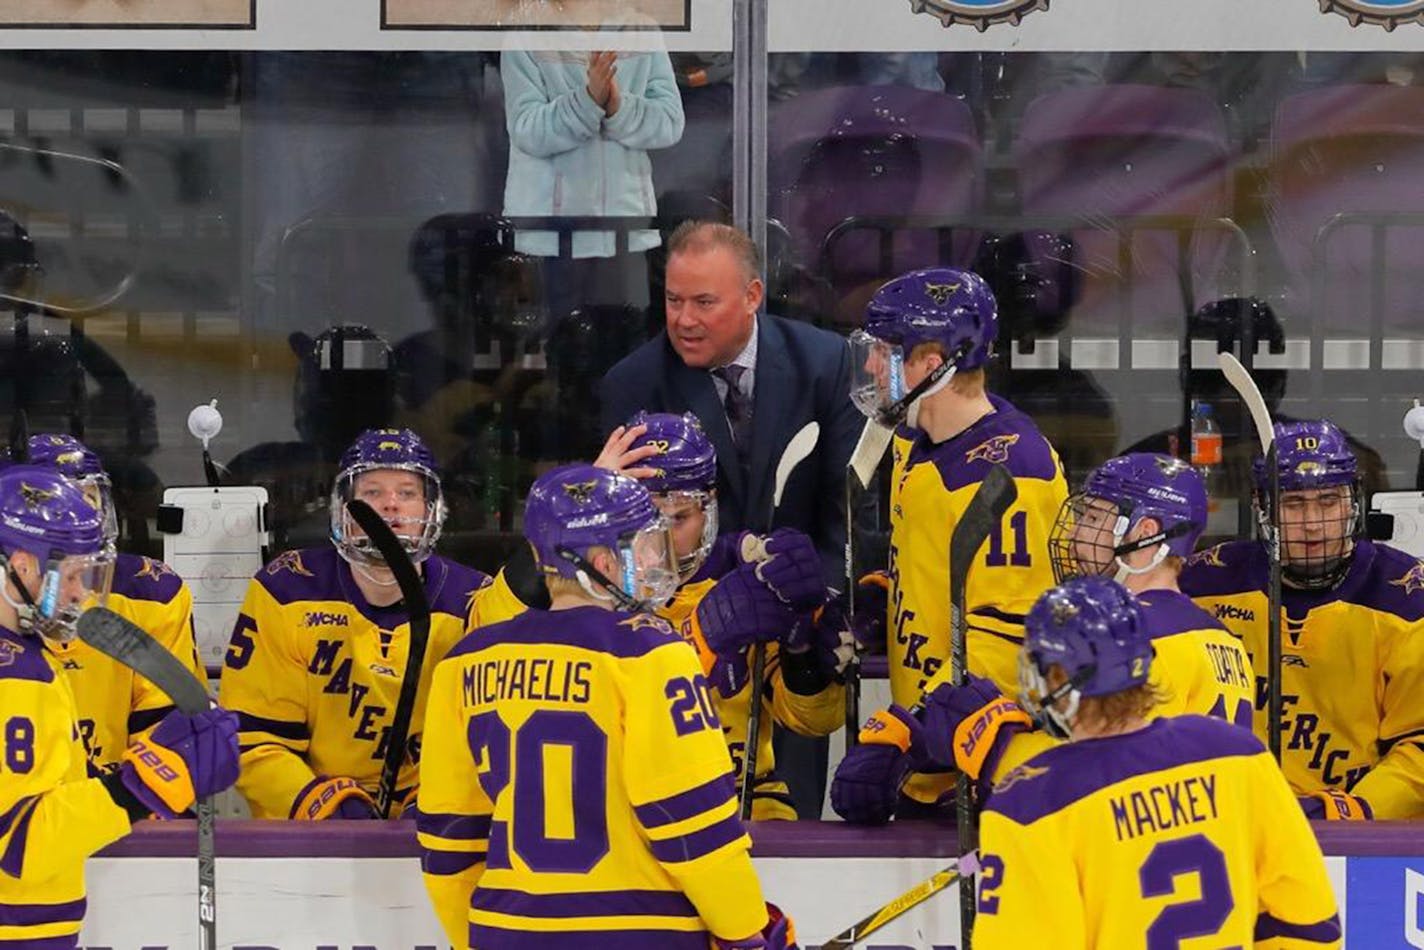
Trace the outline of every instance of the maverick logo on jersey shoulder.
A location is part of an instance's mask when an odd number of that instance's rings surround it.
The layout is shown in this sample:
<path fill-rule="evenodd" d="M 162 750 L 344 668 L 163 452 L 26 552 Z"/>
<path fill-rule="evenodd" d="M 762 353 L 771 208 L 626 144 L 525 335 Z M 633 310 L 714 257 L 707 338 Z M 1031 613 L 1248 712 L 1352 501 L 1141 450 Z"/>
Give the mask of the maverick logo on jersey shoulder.
<path fill-rule="evenodd" d="M 350 619 L 348 615 L 319 611 L 307 611 L 304 616 L 302 625 L 309 628 L 327 626 L 346 627 L 350 626 Z"/>
<path fill-rule="evenodd" d="M 1408 596 L 1424 589 L 1424 560 L 1413 565 L 1403 576 L 1389 583 L 1393 586 L 1402 587 Z"/>
<path fill-rule="evenodd" d="M 633 630 L 652 628 L 664 633 L 673 634 L 674 632 L 670 625 L 663 619 L 649 614 L 639 613 L 619 622 L 619 626 L 626 626 Z"/>
<path fill-rule="evenodd" d="M 0 667 L 4 667 L 12 665 L 18 656 L 22 655 L 24 651 L 24 647 L 19 644 L 6 640 L 0 640 Z"/>
<path fill-rule="evenodd" d="M 1188 560 L 1187 565 L 1194 566 L 1213 567 L 1222 568 L 1226 566 L 1222 559 L 1221 552 L 1222 545 L 1219 544 L 1195 553 Z"/>
<path fill-rule="evenodd" d="M 1032 12 L 1049 9 L 1049 0 L 911 0 L 912 12 L 927 13 L 938 18 L 945 27 L 960 23 L 971 25 L 982 32 L 992 25 L 1005 22 L 1017 26 L 1023 17 Z"/>
<path fill-rule="evenodd" d="M 176 576 L 176 572 L 164 562 L 144 557 L 140 569 L 135 573 L 134 578 L 148 578 L 156 581 L 165 576 Z"/>
<path fill-rule="evenodd" d="M 1424 0 L 1318 0 L 1321 12 L 1334 12 L 1347 18 L 1353 28 L 1365 24 L 1381 26 L 1387 31 L 1391 31 L 1398 25 L 1412 23 L 1424 23 Z"/>
<path fill-rule="evenodd" d="M 1022 765 L 1013 769 L 1005 775 L 994 786 L 992 790 L 996 793 L 1004 792 L 1015 785 L 1025 781 L 1029 781 L 1041 777 L 1049 772 L 1049 767 L 1035 767 L 1028 765 Z"/>
<path fill-rule="evenodd" d="M 298 576 L 311 577 L 315 575 L 305 567 L 302 560 L 300 551 L 292 550 L 283 553 L 271 562 L 266 569 L 268 575 L 275 575 L 285 570 Z"/>
<path fill-rule="evenodd" d="M 1009 449 L 1021 439 L 1019 434 L 996 436 L 978 445 L 966 453 L 966 462 L 981 460 L 994 464 L 1002 464 L 1007 461 L 1009 454 Z"/>

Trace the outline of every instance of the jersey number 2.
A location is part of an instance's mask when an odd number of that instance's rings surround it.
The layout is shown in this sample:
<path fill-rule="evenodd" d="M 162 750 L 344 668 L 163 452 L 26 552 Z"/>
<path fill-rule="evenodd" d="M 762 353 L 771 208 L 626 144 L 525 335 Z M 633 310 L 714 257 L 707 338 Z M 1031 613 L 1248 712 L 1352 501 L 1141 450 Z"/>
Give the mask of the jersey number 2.
<path fill-rule="evenodd" d="M 606 760 L 607 735 L 590 716 L 580 711 L 543 709 L 534 712 L 513 734 L 496 712 L 486 712 L 470 719 L 466 737 L 477 758 L 481 786 L 492 803 L 509 785 L 513 758 L 515 782 L 509 845 L 532 871 L 548 873 L 588 873 L 608 852 Z M 494 850 L 498 835 L 491 833 L 490 867 L 508 866 Z"/>
<path fill-rule="evenodd" d="M 1166 906 L 1153 921 L 1147 932 L 1147 950 L 1179 950 L 1182 940 L 1213 935 L 1222 928 L 1234 907 L 1225 859 L 1222 851 L 1205 836 L 1199 834 L 1185 838 L 1161 842 L 1153 848 L 1139 870 L 1140 891 L 1145 899 L 1170 896 L 1178 892 L 1177 879 L 1194 873 L 1198 877 L 1201 896 L 1195 900 L 1178 902 Z"/>

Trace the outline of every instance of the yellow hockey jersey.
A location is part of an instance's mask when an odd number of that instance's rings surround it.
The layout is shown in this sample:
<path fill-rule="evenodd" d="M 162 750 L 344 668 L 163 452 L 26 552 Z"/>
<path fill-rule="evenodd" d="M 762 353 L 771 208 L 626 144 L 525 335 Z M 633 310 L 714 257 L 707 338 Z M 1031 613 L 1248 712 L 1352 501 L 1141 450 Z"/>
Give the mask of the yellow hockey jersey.
<path fill-rule="evenodd" d="M 768 643 L 763 708 L 756 761 L 758 770 L 753 789 L 752 817 L 756 820 L 796 820 L 797 816 L 786 782 L 776 775 L 772 739 L 772 719 L 799 734 L 813 737 L 829 735 L 841 727 L 844 720 L 844 685 L 833 680 L 814 695 L 800 695 L 785 686 L 778 643 Z M 680 587 L 671 602 L 655 611 L 696 648 L 705 675 L 710 676 L 718 657 L 709 648 L 696 620 L 696 607 L 714 586 L 717 579 L 737 566 L 736 554 L 740 533 L 720 537 L 711 555 L 691 580 Z M 742 654 L 749 671 L 741 690 L 729 698 L 714 688 L 711 695 L 734 765 L 734 775 L 741 777 L 750 721 L 752 684 L 750 674 L 753 653 L 749 648 Z"/>
<path fill-rule="evenodd" d="M 894 437 L 890 501 L 889 597 L 886 639 L 893 701 L 908 708 L 916 704 L 925 691 L 950 678 L 949 545 L 954 528 L 991 465 L 1003 464 L 1015 480 L 1019 495 L 997 531 L 991 534 L 968 573 L 966 595 L 968 622 L 967 649 L 970 672 L 990 678 L 1009 695 L 1017 690 L 1017 655 L 1023 639 L 1022 619 L 1038 596 L 1054 582 L 1046 541 L 1068 490 L 1057 455 L 1027 416 L 1004 400 L 991 396 L 995 411 L 948 440 L 934 445 L 924 435 L 902 427 Z M 904 786 L 907 796 L 932 803 L 953 784 L 946 776 L 915 776 Z"/>
<path fill-rule="evenodd" d="M 1250 659 L 1240 641 L 1179 590 L 1150 590 L 1137 594 L 1154 650 L 1149 679 L 1162 701 L 1150 711 L 1149 718 L 1192 714 L 1210 716 L 1250 730 L 1255 689 Z M 996 780 L 1037 753 L 1060 742 L 1044 732 L 1036 730 L 1012 736 L 993 776 Z"/>
<path fill-rule="evenodd" d="M 242 756 L 238 788 L 258 818 L 300 818 L 305 794 L 321 779 L 349 777 L 374 797 L 385 757 L 385 741 L 397 704 L 409 648 L 409 619 L 403 603 L 373 608 L 358 589 L 349 566 L 332 546 L 284 553 L 258 572 L 249 585 L 226 655 L 219 702 L 239 715 Z M 431 612 L 430 631 L 408 739 L 407 760 L 399 773 L 395 801 L 403 800 L 416 783 L 426 696 L 435 665 L 463 635 L 472 600 L 490 581 L 485 574 L 433 555 L 422 564 L 424 586 Z"/>
<path fill-rule="evenodd" d="M 1298 794 L 1336 787 L 1366 800 L 1378 819 L 1424 818 L 1424 605 L 1424 564 L 1394 549 L 1362 539 L 1345 578 L 1331 590 L 1312 592 L 1283 587 L 1282 663 L 1282 769 Z M 1181 577 L 1181 588 L 1243 640 L 1256 671 L 1254 731 L 1264 742 L 1267 736 L 1267 560 L 1261 543 L 1244 541 L 1223 544 L 1194 555 Z"/>
<path fill-rule="evenodd" d="M 79 728 L 91 763 L 99 770 L 115 770 L 131 738 L 154 727 L 173 707 L 171 699 L 142 677 L 77 638 L 66 643 L 48 644 L 70 683 L 79 711 Z M 141 627 L 178 658 L 198 679 L 206 681 L 196 650 L 192 619 L 192 595 L 184 581 L 164 562 L 129 554 L 119 554 L 114 567 L 113 586 L 105 606 Z"/>
<path fill-rule="evenodd" d="M 1163 718 L 1132 734 L 1063 744 L 1039 755 L 1005 777 L 992 792 L 981 817 L 978 913 L 973 934 L 976 950 L 1018 950 L 1027 946 L 1062 950 L 1255 947 L 1288 950 L 1341 946 L 1341 931 L 1335 900 L 1321 851 L 1287 784 L 1260 742 L 1246 731 L 1203 716 Z"/>
<path fill-rule="evenodd" d="M 506 623 L 475 630 L 435 670 L 419 795 L 417 827 L 427 887 L 452 945 L 490 950 L 614 947 L 636 950 L 707 950 L 709 933 L 733 939 L 756 933 L 766 923 L 766 912 L 737 807 L 731 764 L 707 681 L 692 650 L 661 619 L 586 607 L 548 612 L 531 610 Z"/>
<path fill-rule="evenodd" d="M 85 749 L 79 733 L 76 709 L 70 687 L 37 637 L 25 637 L 0 627 L 0 709 L 4 709 L 0 735 L 3 759 L 0 771 L 0 946 L 39 948 L 73 946 L 85 911 L 84 859 L 129 832 L 131 823 L 123 808 L 115 804 L 98 778 L 90 778 Z"/>

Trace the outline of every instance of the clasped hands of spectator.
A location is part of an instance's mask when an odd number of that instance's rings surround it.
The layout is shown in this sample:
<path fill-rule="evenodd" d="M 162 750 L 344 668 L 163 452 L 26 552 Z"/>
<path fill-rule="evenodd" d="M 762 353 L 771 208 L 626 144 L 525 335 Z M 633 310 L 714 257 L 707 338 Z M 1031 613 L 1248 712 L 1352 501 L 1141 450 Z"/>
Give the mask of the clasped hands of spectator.
<path fill-rule="evenodd" d="M 621 98 L 616 79 L 616 66 L 618 55 L 616 51 L 599 51 L 591 53 L 587 73 L 588 79 L 587 92 L 597 105 L 603 109 L 606 117 L 611 117 L 616 114 L 621 104 Z"/>

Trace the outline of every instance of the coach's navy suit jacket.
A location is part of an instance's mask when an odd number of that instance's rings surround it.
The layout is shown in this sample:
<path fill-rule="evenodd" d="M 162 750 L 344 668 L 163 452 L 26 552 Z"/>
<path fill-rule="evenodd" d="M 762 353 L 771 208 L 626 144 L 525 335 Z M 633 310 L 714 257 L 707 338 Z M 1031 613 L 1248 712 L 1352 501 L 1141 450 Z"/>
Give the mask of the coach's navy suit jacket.
<path fill-rule="evenodd" d="M 718 453 L 719 530 L 767 530 L 777 464 L 789 440 L 810 420 L 820 422 L 820 439 L 814 453 L 796 469 L 786 487 L 773 527 L 792 527 L 807 533 L 818 546 L 829 585 L 843 587 L 845 532 L 844 487 L 845 469 L 864 420 L 849 401 L 850 369 L 848 349 L 840 336 L 804 323 L 764 314 L 759 317 L 749 472 L 744 479 L 722 404 L 709 371 L 687 367 L 672 347 L 664 330 L 612 367 L 600 382 L 601 418 L 605 434 L 626 421 L 639 409 L 662 412 L 692 412 L 701 422 Z"/>

